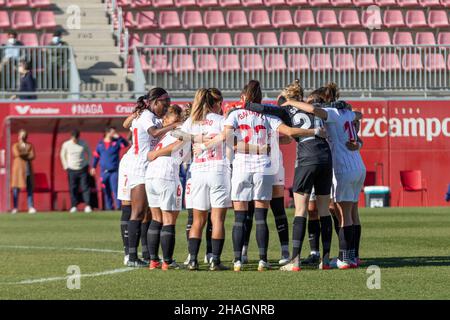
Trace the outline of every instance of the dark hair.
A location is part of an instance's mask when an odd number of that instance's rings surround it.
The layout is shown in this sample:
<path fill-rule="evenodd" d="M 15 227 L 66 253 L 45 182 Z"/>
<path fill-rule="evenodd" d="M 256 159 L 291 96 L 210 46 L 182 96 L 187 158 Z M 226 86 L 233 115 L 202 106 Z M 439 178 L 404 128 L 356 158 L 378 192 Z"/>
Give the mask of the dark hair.
<path fill-rule="evenodd" d="M 155 87 L 150 90 L 149 91 L 145 97 L 149 102 L 156 100 L 162 96 L 169 93 L 164 89 L 159 87 Z"/>
<path fill-rule="evenodd" d="M 141 115 L 144 110 L 148 108 L 147 103 L 147 95 L 143 96 L 140 96 L 137 100 L 135 108 L 133 112 L 134 113 L 138 113 L 136 114 Z"/>
<path fill-rule="evenodd" d="M 324 98 L 326 102 L 334 102 L 338 100 L 340 96 L 339 90 L 337 84 L 333 82 L 329 82 L 324 88 Z"/>
<path fill-rule="evenodd" d="M 313 91 L 307 98 L 307 103 L 311 103 L 309 104 L 316 103 L 325 103 L 326 101 L 324 97 L 325 97 L 325 95 L 324 86 Z"/>
<path fill-rule="evenodd" d="M 260 82 L 256 80 L 250 80 L 242 92 L 242 94 L 245 98 L 246 102 L 261 103 L 262 101 L 262 93 L 261 89 Z"/>
<path fill-rule="evenodd" d="M 174 115 L 179 119 L 181 119 L 183 116 L 183 109 L 178 105 L 173 105 L 169 106 L 165 115 L 166 116 Z"/>
<path fill-rule="evenodd" d="M 280 106 L 282 106 L 286 101 L 287 103 L 287 101 L 286 97 L 282 96 L 280 96 L 277 101 L 277 105 Z"/>
<path fill-rule="evenodd" d="M 20 63 L 26 71 L 30 71 L 31 69 L 31 63 L 28 61 L 24 60 L 20 60 Z"/>
<path fill-rule="evenodd" d="M 77 139 L 78 139 L 80 135 L 80 131 L 77 129 L 73 129 L 71 132 L 71 136 Z"/>
<path fill-rule="evenodd" d="M 55 37 L 61 37 L 62 36 L 62 32 L 59 30 L 58 30 L 54 32 L 53 35 Z"/>
<path fill-rule="evenodd" d="M 105 133 L 107 133 L 112 130 L 116 130 L 116 127 L 112 126 L 109 126 L 105 127 Z"/>
<path fill-rule="evenodd" d="M 8 33 L 8 35 L 14 35 L 12 36 L 17 37 L 17 32 L 12 30 L 11 29 Z"/>

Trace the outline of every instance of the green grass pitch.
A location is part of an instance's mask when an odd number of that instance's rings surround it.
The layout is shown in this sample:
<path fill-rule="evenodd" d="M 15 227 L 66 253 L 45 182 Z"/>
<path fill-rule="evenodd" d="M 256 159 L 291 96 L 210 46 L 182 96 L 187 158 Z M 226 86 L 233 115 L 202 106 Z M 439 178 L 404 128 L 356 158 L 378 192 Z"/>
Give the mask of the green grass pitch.
<path fill-rule="evenodd" d="M 365 267 L 349 270 L 319 270 L 305 267 L 300 273 L 286 273 L 276 270 L 256 272 L 257 248 L 253 232 L 250 247 L 251 264 L 240 273 L 228 272 L 208 272 L 204 264 L 199 272 L 180 270 L 167 271 L 142 269 L 129 271 L 122 265 L 122 259 L 118 212 L 98 212 L 91 214 L 50 213 L 33 215 L 19 214 L 14 216 L 7 214 L 0 215 L 0 299 L 228 299 L 450 299 L 450 212 L 449 208 L 392 208 L 388 209 L 361 209 L 363 228 L 361 256 L 365 262 Z M 175 257 L 180 264 L 185 258 L 187 249 L 184 228 L 187 214 L 182 212 L 178 221 Z M 269 212 L 270 246 L 269 257 L 275 267 L 280 255 L 278 237 L 275 231 L 273 217 Z M 81 277 L 81 288 L 77 290 L 67 290 L 67 268 L 71 265 L 79 266 L 82 274 L 91 276 Z M 369 265 L 378 265 L 381 269 L 381 289 L 367 289 L 367 280 L 370 275 L 366 272 Z M 230 210 L 227 219 L 227 238 L 222 259 L 231 266 L 232 255 L 231 234 L 233 215 Z M 303 257 L 309 253 L 309 244 L 307 238 L 303 248 Z M 332 255 L 337 254 L 337 240 L 334 233 Z M 90 251 L 79 248 L 107 249 L 103 251 Z M 292 221 L 292 210 L 288 210 L 289 220 Z M 107 272 L 119 269 L 126 272 Z M 203 240 L 201 252 L 205 252 Z"/>

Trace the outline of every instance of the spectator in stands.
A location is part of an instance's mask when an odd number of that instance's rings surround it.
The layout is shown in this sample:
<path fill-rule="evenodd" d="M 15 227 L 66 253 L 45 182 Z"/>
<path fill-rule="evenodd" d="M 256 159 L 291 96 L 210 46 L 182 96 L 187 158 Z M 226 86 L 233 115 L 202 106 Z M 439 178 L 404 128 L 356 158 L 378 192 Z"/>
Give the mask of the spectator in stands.
<path fill-rule="evenodd" d="M 4 55 L 2 61 L 2 63 L 7 62 L 12 59 L 18 61 L 20 57 L 20 47 L 23 46 L 23 43 L 17 39 L 17 33 L 14 31 L 10 31 L 8 34 L 8 38 L 7 43 L 3 44 L 4 48 Z"/>
<path fill-rule="evenodd" d="M 37 213 L 34 207 L 33 198 L 34 175 L 31 161 L 33 161 L 35 157 L 34 147 L 31 143 L 27 142 L 28 134 L 24 129 L 21 129 L 18 134 L 18 142 L 13 145 L 12 150 L 13 156 L 14 158 L 12 168 L 11 185 L 13 192 L 13 205 L 14 207 L 11 213 L 15 215 L 18 211 L 20 189 L 26 189 L 28 198 L 28 210 L 29 214 Z"/>
<path fill-rule="evenodd" d="M 2 44 L 3 49 L 4 48 L 0 63 L 0 88 L 3 88 L 7 90 L 16 89 L 17 87 L 18 78 L 16 77 L 17 65 L 19 61 L 21 52 L 20 53 L 20 48 L 24 44 L 17 39 L 17 34 L 14 30 L 8 33 L 8 39 L 6 43 Z"/>
<path fill-rule="evenodd" d="M 52 46 L 67 46 L 68 44 L 64 41 L 62 39 L 62 32 L 58 30 L 54 32 L 52 39 L 47 45 Z"/>
<path fill-rule="evenodd" d="M 115 209 L 118 210 L 121 206 L 120 200 L 117 199 L 118 181 L 118 171 L 120 159 L 120 152 L 122 147 L 128 147 L 128 141 L 119 135 L 114 127 L 106 127 L 104 138 L 98 142 L 98 144 L 94 153 L 94 157 L 90 175 L 95 176 L 97 164 L 100 162 L 101 178 L 103 193 L 105 200 L 105 210 L 114 210 L 113 201 L 115 204 Z"/>
<path fill-rule="evenodd" d="M 71 138 L 67 141 L 63 143 L 60 154 L 62 165 L 68 174 L 69 188 L 71 200 L 71 207 L 70 212 L 73 213 L 77 212 L 78 196 L 79 189 L 81 189 L 82 197 L 83 201 L 86 205 L 85 210 L 86 214 L 93 211 L 90 205 L 90 189 L 88 181 L 89 173 L 88 169 L 91 158 L 91 152 L 89 147 L 86 142 L 80 139 L 80 132 L 76 129 L 74 129 L 71 134 Z"/>

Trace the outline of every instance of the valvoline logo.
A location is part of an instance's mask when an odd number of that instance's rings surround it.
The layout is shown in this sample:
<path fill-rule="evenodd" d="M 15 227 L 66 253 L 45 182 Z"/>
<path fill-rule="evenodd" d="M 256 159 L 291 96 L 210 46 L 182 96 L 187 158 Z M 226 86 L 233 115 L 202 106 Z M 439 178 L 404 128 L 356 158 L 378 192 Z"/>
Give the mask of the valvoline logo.
<path fill-rule="evenodd" d="M 16 104 L 15 109 L 20 115 L 24 115 L 28 113 L 31 107 L 32 106 L 27 105 L 21 106 L 22 105 L 17 105 Z"/>

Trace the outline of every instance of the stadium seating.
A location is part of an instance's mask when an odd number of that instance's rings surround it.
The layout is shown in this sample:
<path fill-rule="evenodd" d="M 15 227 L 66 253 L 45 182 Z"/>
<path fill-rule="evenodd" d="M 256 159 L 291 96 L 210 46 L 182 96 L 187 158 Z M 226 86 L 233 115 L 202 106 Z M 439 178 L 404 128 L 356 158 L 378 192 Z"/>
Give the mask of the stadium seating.
<path fill-rule="evenodd" d="M 272 26 L 276 28 L 284 28 L 293 26 L 293 20 L 291 14 L 289 10 L 274 10 L 272 14 Z"/>
<path fill-rule="evenodd" d="M 200 54 L 199 56 L 198 54 L 196 68 L 199 72 L 217 71 L 218 67 L 218 63 L 216 58 L 215 55 L 211 54 Z"/>
<path fill-rule="evenodd" d="M 433 28 L 448 27 L 449 25 L 449 21 L 446 10 L 430 10 L 428 13 L 428 25 Z"/>
<path fill-rule="evenodd" d="M 369 44 L 368 41 L 367 35 L 365 32 L 361 31 L 357 31 L 353 32 L 349 32 L 348 35 L 347 41 L 348 45 L 353 45 L 357 46 L 359 45 L 364 46 Z"/>
<path fill-rule="evenodd" d="M 191 33 L 189 37 L 189 45 L 192 46 L 210 46 L 210 43 L 209 38 L 207 33 Z"/>
<path fill-rule="evenodd" d="M 251 10 L 249 16 L 249 26 L 252 28 L 266 28 L 271 27 L 271 22 L 267 11 L 265 10 Z"/>
<path fill-rule="evenodd" d="M 143 12 L 138 12 L 136 18 L 136 27 L 141 30 L 148 29 L 157 28 L 158 26 L 154 11 L 145 11 Z"/>
<path fill-rule="evenodd" d="M 211 44 L 214 46 L 231 46 L 233 45 L 231 36 L 229 33 L 225 33 L 221 32 L 223 33 L 216 33 L 212 34 L 211 40 Z"/>
<path fill-rule="evenodd" d="M 280 37 L 280 45 L 295 46 L 300 46 L 301 44 L 301 42 L 299 34 L 296 32 L 281 32 Z"/>
<path fill-rule="evenodd" d="M 256 42 L 258 46 L 278 46 L 278 41 L 277 36 L 275 32 L 259 32 L 257 36 L 257 40 Z"/>
<path fill-rule="evenodd" d="M 237 54 L 230 54 L 226 55 L 221 55 L 219 58 L 219 70 L 223 72 L 229 72 L 242 70 L 239 62 L 239 58 Z"/>
<path fill-rule="evenodd" d="M 250 32 L 243 32 L 241 33 L 236 33 L 234 37 L 234 45 L 239 46 L 255 46 L 256 44 L 253 34 Z"/>
<path fill-rule="evenodd" d="M 417 34 L 416 32 L 415 43 L 417 45 L 436 45 L 436 40 L 434 34 L 431 32 L 418 32 Z"/>
<path fill-rule="evenodd" d="M 200 11 L 184 11 L 182 14 L 182 25 L 184 29 L 188 29 L 201 28 L 203 27 L 202 15 L 201 15 Z"/>
<path fill-rule="evenodd" d="M 344 28 L 353 28 L 361 26 L 360 22 L 358 14 L 359 13 L 355 10 L 341 10 L 339 13 L 339 25 Z"/>
<path fill-rule="evenodd" d="M 261 55 L 257 54 L 244 54 L 243 58 L 242 69 L 245 72 L 251 72 L 260 71 L 264 70 L 264 66 Z"/>
<path fill-rule="evenodd" d="M 280 71 L 286 70 L 287 68 L 286 62 L 283 54 L 276 53 L 274 54 L 268 54 L 265 58 L 265 70 L 269 72 Z"/>
<path fill-rule="evenodd" d="M 247 16 L 246 15 L 244 11 L 240 10 L 233 10 L 227 12 L 226 23 L 228 27 L 228 28 L 232 29 L 237 28 L 243 28 L 248 26 Z"/>
<path fill-rule="evenodd" d="M 362 53 L 357 56 L 357 60 L 356 64 L 358 71 L 373 71 L 378 70 L 378 66 L 375 55 L 374 54 L 370 54 Z"/>
<path fill-rule="evenodd" d="M 214 11 L 206 11 L 204 15 L 204 24 L 207 29 L 208 29 L 222 28 L 226 26 L 224 16 L 222 11 L 218 11 L 212 10 Z"/>
<path fill-rule="evenodd" d="M 295 13 L 294 20 L 294 25 L 300 28 L 315 26 L 316 25 L 314 15 L 312 10 L 297 10 Z"/>

